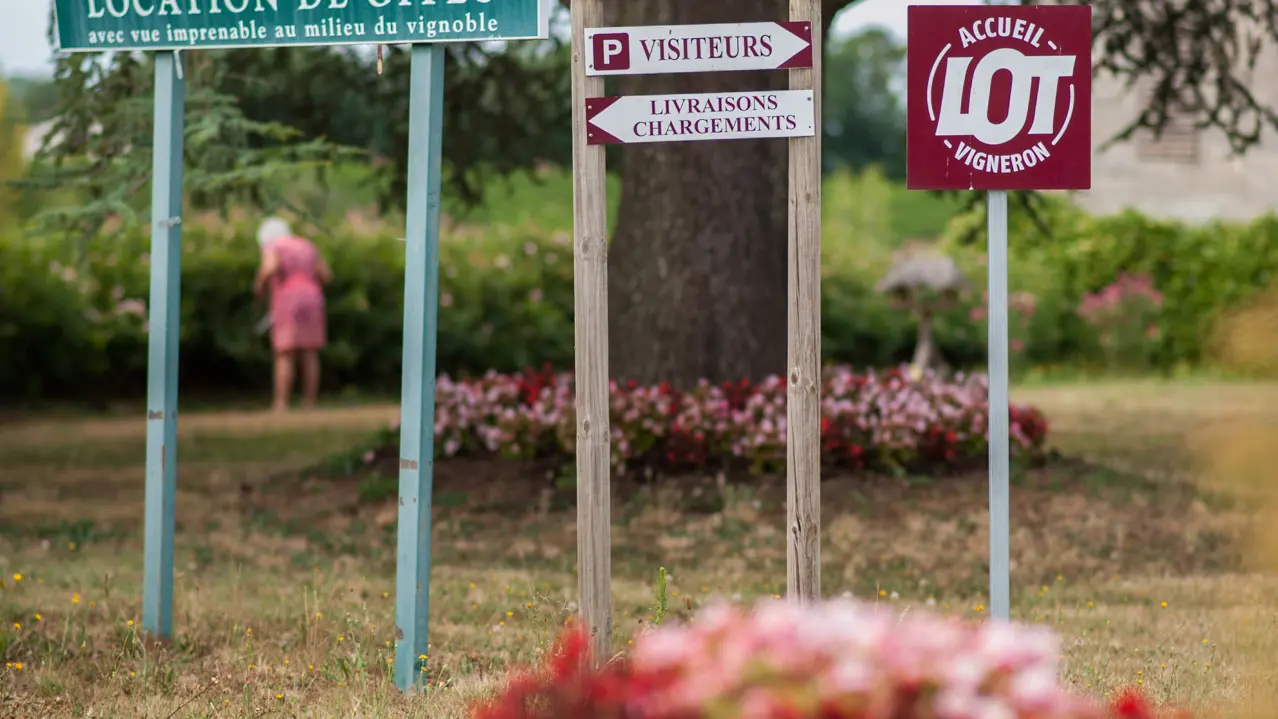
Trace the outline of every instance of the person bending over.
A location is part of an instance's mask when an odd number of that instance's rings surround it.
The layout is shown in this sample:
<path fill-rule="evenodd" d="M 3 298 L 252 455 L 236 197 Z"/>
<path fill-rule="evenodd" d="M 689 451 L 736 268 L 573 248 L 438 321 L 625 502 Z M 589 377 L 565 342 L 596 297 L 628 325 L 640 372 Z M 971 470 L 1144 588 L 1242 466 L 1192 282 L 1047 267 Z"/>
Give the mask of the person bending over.
<path fill-rule="evenodd" d="M 320 380 L 319 352 L 326 344 L 326 314 L 323 287 L 331 281 L 332 271 L 312 243 L 293 234 L 286 221 L 273 217 L 264 221 L 257 232 L 261 252 L 261 263 L 254 281 L 254 292 L 260 298 L 268 289 L 270 294 L 270 328 L 274 362 L 274 411 L 283 413 L 288 408 L 296 367 L 300 363 L 302 378 L 302 407 L 313 408 L 316 402 Z"/>

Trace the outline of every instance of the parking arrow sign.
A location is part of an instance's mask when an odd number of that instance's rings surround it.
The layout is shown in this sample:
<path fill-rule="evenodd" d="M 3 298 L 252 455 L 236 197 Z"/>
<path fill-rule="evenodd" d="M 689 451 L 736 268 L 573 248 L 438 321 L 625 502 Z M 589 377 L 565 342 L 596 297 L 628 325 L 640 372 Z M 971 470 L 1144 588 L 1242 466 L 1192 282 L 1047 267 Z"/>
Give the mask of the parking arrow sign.
<path fill-rule="evenodd" d="M 590 76 L 792 69 L 813 67 L 812 26 L 807 22 L 757 22 L 752 23 L 654 26 L 586 29 L 586 74 Z"/>

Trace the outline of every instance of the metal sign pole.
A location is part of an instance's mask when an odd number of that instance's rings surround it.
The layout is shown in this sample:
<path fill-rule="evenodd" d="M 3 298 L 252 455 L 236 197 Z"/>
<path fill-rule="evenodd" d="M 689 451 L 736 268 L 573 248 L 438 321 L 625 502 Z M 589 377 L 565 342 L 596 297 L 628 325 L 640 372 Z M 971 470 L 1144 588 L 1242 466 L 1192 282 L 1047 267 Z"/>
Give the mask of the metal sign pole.
<path fill-rule="evenodd" d="M 177 419 L 181 252 L 181 224 L 183 169 L 185 83 L 181 70 L 181 59 L 175 51 L 155 54 L 155 78 L 149 310 L 147 420 L 146 443 L 143 600 L 142 619 L 144 631 L 165 640 L 172 636 L 175 505 L 177 465 Z"/>
<path fill-rule="evenodd" d="M 918 190 L 979 190 L 988 192 L 988 347 L 989 601 L 991 618 L 1003 620 L 1010 618 L 1010 417 L 1008 371 L 1008 190 L 1082 190 L 1091 188 L 1091 83 L 1092 11 L 1089 5 L 1046 5 L 1041 6 L 913 5 L 908 9 L 907 110 L 907 187 Z M 1003 87 L 1019 127 L 989 120 L 994 68 L 1007 69 L 999 55 L 1024 56 L 1012 72 L 1030 82 L 1031 75 L 1039 77 L 1035 92 L 1013 93 Z M 992 43 L 976 39 L 991 22 L 1024 29 Z"/>
<path fill-rule="evenodd" d="M 990 614 L 992 618 L 1006 620 L 1010 614 L 1010 551 L 1009 547 L 1010 497 L 1009 392 L 1008 365 L 1008 246 L 1007 191 L 988 191 L 988 374 L 989 390 L 988 394 L 990 551 Z"/>
<path fill-rule="evenodd" d="M 421 682 L 428 652 L 428 633 L 431 551 L 431 510 L 433 483 L 439 259 L 439 229 L 445 48 L 443 44 L 416 44 L 411 48 L 407 210 L 398 525 L 397 529 L 395 685 L 403 692 L 411 692 Z"/>

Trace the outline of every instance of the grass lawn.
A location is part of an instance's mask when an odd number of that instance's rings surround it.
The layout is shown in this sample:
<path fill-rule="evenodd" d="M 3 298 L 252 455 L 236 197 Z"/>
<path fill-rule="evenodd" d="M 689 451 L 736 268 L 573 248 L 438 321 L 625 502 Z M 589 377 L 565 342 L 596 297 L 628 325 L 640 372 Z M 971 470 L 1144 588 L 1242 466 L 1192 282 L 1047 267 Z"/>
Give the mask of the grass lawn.
<path fill-rule="evenodd" d="M 0 649 L 0 717 L 462 717 L 464 702 L 491 689 L 512 663 L 531 661 L 575 609 L 573 491 L 552 488 L 544 468 L 476 461 L 442 463 L 436 470 L 430 684 L 426 697 L 400 698 L 390 681 L 394 569 L 394 477 L 333 477 L 317 469 L 332 452 L 357 445 L 397 413 L 394 407 L 338 408 L 279 419 L 254 412 L 185 414 L 181 422 L 175 641 L 164 647 L 139 637 L 144 424 L 135 418 L 9 420 L 0 425 Z M 1014 477 L 1012 553 L 1015 616 L 1053 626 L 1064 637 L 1063 675 L 1081 690 L 1098 695 L 1138 682 L 1157 698 L 1200 709 L 1247 709 L 1278 696 L 1271 658 L 1278 652 L 1278 578 L 1261 574 L 1262 505 L 1237 493 L 1258 487 L 1259 465 L 1278 415 L 1278 385 L 1134 383 L 1037 387 L 1016 393 L 1046 410 L 1064 458 Z M 669 570 L 671 613 L 681 618 L 715 597 L 766 598 L 785 591 L 784 487 L 775 477 L 717 483 L 687 478 L 656 487 L 616 481 L 613 536 L 615 642 L 620 648 L 649 621 L 658 567 Z M 987 530 L 984 475 L 936 478 L 828 477 L 823 487 L 823 591 L 830 597 L 848 592 L 907 611 L 985 612 Z M 1248 476 L 1249 486 L 1226 483 L 1225 476 Z M 1203 459 L 1201 447 L 1230 449 Z"/>

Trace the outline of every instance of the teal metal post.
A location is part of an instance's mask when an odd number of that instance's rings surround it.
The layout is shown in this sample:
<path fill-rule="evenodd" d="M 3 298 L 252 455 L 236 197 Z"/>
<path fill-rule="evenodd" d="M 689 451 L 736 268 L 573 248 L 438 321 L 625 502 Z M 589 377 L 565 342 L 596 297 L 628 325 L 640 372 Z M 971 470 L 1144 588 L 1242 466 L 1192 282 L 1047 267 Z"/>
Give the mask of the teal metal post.
<path fill-rule="evenodd" d="M 177 468 L 177 423 L 181 242 L 185 83 L 181 75 L 181 60 L 174 51 L 155 54 L 155 81 L 151 232 L 146 456 L 144 580 L 142 621 L 144 630 L 164 640 L 172 636 L 175 504 Z"/>
<path fill-rule="evenodd" d="M 441 43 L 412 45 L 410 91 L 405 280 L 396 595 L 396 625 L 395 684 L 403 693 L 420 687 L 428 653 L 428 634 L 431 552 L 431 513 L 434 447 L 439 258 L 439 229 L 445 49 Z"/>

